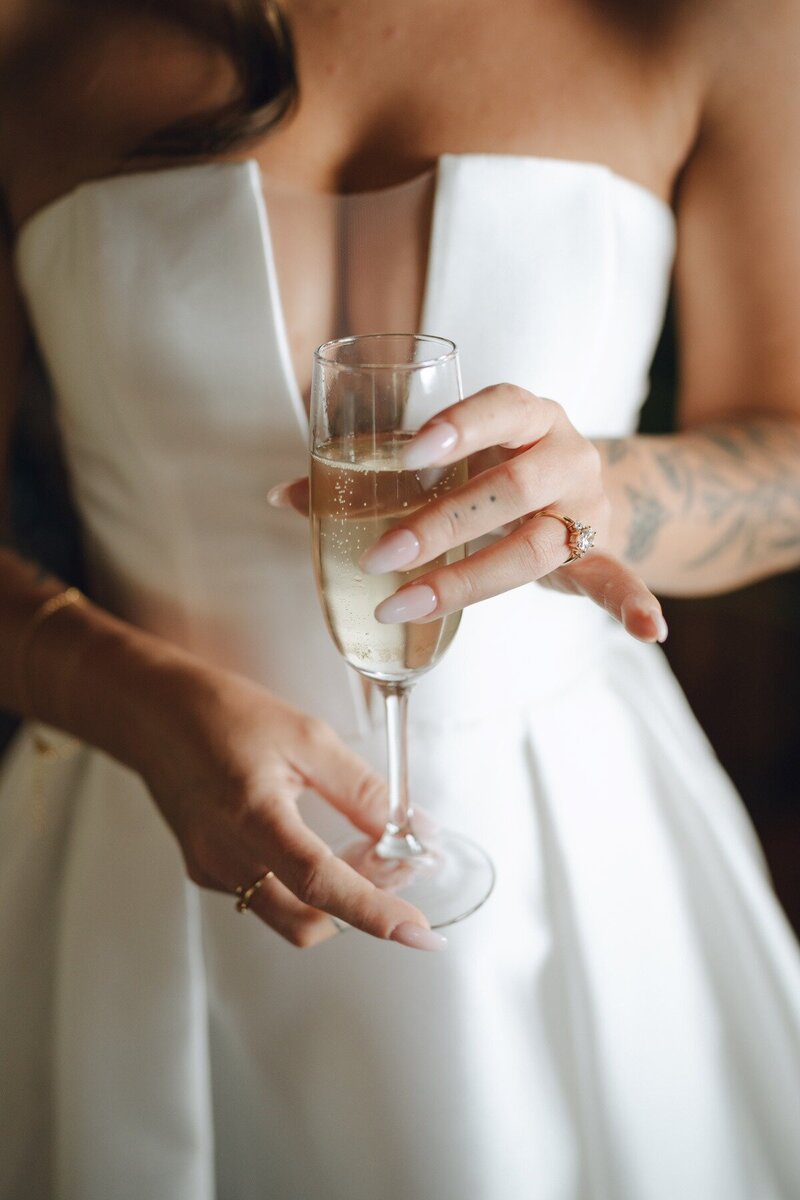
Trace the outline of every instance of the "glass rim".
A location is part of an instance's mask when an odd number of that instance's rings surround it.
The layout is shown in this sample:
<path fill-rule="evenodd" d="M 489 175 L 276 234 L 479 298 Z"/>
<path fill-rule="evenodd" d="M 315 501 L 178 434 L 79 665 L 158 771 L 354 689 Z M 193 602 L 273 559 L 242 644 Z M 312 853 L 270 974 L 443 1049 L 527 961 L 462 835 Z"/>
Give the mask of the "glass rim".
<path fill-rule="evenodd" d="M 358 371 L 378 369 L 390 370 L 414 371 L 435 366 L 456 359 L 458 353 L 456 344 L 450 339 L 437 335 L 400 332 L 398 333 L 379 333 L 348 336 L 329 340 L 316 348 L 313 355 L 314 361 L 324 367 L 347 371 Z M 415 342 L 426 342 L 435 343 L 448 348 L 440 354 L 423 360 L 406 362 L 367 362 L 353 363 L 341 362 L 327 353 L 333 349 L 361 342 L 379 341 L 386 339 L 405 339 Z"/>

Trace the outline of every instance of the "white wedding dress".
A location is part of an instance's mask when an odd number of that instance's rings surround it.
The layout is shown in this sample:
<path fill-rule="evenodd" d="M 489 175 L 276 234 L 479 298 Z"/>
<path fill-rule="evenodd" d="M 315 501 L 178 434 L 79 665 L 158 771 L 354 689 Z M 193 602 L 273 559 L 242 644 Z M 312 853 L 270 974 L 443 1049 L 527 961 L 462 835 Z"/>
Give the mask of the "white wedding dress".
<path fill-rule="evenodd" d="M 59 761 L 36 765 L 32 729 L 23 729 L 6 761 L 0 789 L 0 1191 L 1 1200 L 753 1200 L 796 1200 L 800 1193 L 800 967 L 796 945 L 772 894 L 749 823 L 657 649 L 633 642 L 596 606 L 531 585 L 469 610 L 446 659 L 419 684 L 412 701 L 413 790 L 430 813 L 487 847 L 499 872 L 495 893 L 479 913 L 450 930 L 448 951 L 426 956 L 349 931 L 313 951 L 297 952 L 227 898 L 187 883 L 177 847 L 138 778 L 100 753 L 80 746 Z M 266 503 L 272 485 L 305 473 L 307 448 L 302 382 L 293 363 L 283 289 L 298 285 L 281 259 L 265 181 L 253 162 L 184 167 L 85 184 L 30 219 L 18 239 L 17 268 L 53 386 L 95 597 L 126 618 L 259 680 L 294 704 L 327 720 L 367 758 L 383 763 L 382 721 L 329 641 L 315 594 L 306 523 Z M 600 166 L 514 156 L 445 155 L 430 178 L 432 218 L 420 327 L 459 343 L 466 393 L 506 379 L 558 400 L 587 436 L 622 436 L 634 430 L 664 309 L 676 235 L 671 211 L 656 196 Z M 393 287 L 377 256 L 377 293 Z"/>

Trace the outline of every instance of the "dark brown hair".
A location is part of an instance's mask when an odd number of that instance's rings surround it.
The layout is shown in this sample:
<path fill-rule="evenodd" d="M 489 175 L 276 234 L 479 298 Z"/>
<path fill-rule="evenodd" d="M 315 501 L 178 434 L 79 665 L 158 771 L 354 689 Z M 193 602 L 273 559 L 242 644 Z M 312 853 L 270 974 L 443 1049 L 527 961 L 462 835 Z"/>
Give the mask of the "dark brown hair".
<path fill-rule="evenodd" d="M 179 122 L 158 132 L 137 149 L 136 157 L 202 156 L 220 152 L 262 136 L 283 118 L 296 103 L 298 88 L 294 49 L 289 26 L 278 0 L 146 0 L 146 7 L 191 28 L 229 53 L 239 80 L 239 93 L 235 100 L 218 110 Z"/>

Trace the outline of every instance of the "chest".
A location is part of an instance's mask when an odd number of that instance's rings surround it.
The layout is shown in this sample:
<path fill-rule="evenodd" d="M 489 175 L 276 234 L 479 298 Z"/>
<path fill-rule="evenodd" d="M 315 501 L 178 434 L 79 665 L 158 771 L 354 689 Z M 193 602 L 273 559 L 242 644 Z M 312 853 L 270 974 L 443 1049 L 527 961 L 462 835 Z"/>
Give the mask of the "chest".
<path fill-rule="evenodd" d="M 386 186 L 420 172 L 442 153 L 496 152 L 601 161 L 668 198 L 694 127 L 696 94 L 679 32 L 666 23 L 658 32 L 623 18 L 620 5 L 578 0 L 506 0 L 501 6 L 480 0 L 445 0 L 435 5 L 414 0 L 399 6 L 379 0 L 359 0 L 343 5 L 320 0 L 300 0 L 291 10 L 301 83 L 301 100 L 294 118 L 270 137 L 258 151 L 265 169 L 322 189 L 347 192 Z"/>

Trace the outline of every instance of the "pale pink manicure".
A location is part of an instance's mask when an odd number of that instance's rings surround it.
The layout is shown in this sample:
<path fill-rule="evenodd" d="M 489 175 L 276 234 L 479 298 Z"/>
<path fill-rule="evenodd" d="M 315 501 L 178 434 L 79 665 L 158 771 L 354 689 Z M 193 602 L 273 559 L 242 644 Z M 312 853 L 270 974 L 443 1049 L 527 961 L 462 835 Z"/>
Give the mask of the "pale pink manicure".
<path fill-rule="evenodd" d="M 458 440 L 458 431 L 449 422 L 436 422 L 412 440 L 402 451 L 401 458 L 404 466 L 413 469 L 427 467 L 434 464 L 455 446 Z"/>
<path fill-rule="evenodd" d="M 367 574 L 379 574 L 401 569 L 411 564 L 419 556 L 420 546 L 418 539 L 411 531 L 400 529 L 387 534 L 363 555 L 359 564 Z"/>
<path fill-rule="evenodd" d="M 410 922 L 404 922 L 397 926 L 391 935 L 391 940 L 410 948 L 427 951 L 440 951 L 446 948 L 448 939 L 435 932 Z"/>
<path fill-rule="evenodd" d="M 405 589 L 392 595 L 377 606 L 374 613 L 375 619 L 382 624 L 396 624 L 414 620 L 432 614 L 438 605 L 437 597 L 430 587 L 423 585 L 417 585 Z"/>
<path fill-rule="evenodd" d="M 667 622 L 661 613 L 654 614 L 654 616 L 657 632 L 657 639 L 658 643 L 662 644 L 667 640 L 669 632 Z"/>

